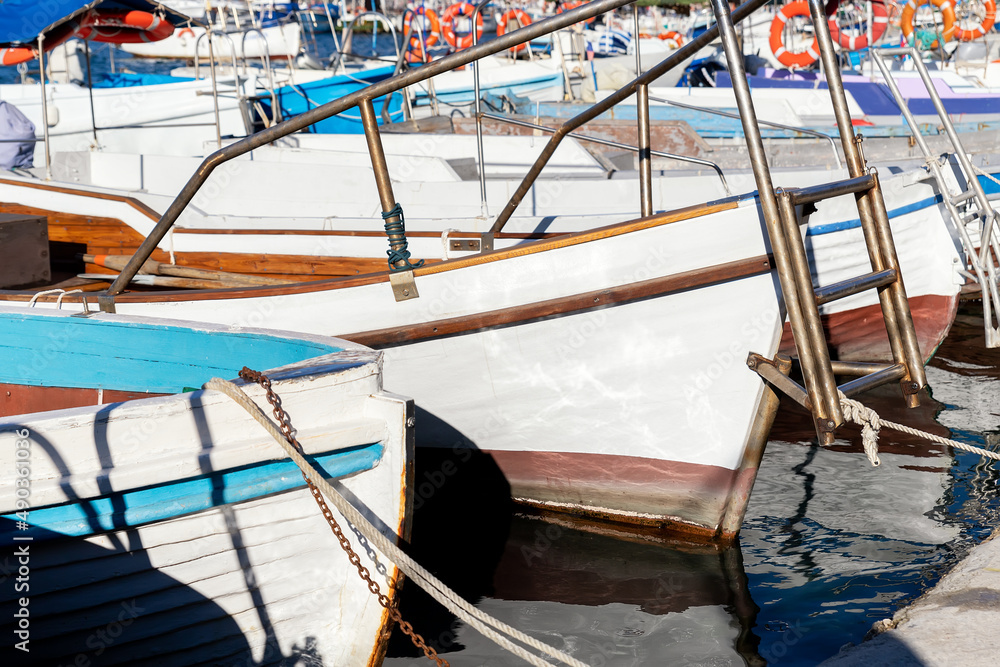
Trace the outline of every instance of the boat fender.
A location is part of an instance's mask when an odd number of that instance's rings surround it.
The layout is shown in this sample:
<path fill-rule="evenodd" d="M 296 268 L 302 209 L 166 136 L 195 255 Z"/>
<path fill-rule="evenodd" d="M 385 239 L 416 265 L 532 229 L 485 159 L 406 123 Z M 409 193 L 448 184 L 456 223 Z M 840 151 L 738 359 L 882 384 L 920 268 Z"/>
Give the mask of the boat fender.
<path fill-rule="evenodd" d="M 791 52 L 784 47 L 783 36 L 785 25 L 788 20 L 796 16 L 810 16 L 810 11 L 806 0 L 797 0 L 784 6 L 773 18 L 770 27 L 769 44 L 773 54 L 780 63 L 791 69 L 807 67 L 817 60 L 819 56 L 818 39 L 814 39 L 812 43 L 804 52 Z"/>
<path fill-rule="evenodd" d="M 473 45 L 473 36 L 471 31 L 460 38 L 455 32 L 455 20 L 461 16 L 467 16 L 470 20 L 475 11 L 475 5 L 465 1 L 451 4 L 441 16 L 441 33 L 444 39 L 448 44 L 457 49 L 464 49 Z M 481 39 L 483 32 L 483 19 L 481 13 L 476 15 L 476 40 Z"/>
<path fill-rule="evenodd" d="M 508 32 L 530 25 L 532 21 L 529 15 L 521 9 L 515 8 L 506 11 L 497 21 L 496 35 L 499 37 Z M 511 48 L 510 51 L 517 53 L 527 48 L 527 44 L 523 43 Z M 515 21 L 515 26 L 508 31 L 508 24 L 511 20 Z"/>
<path fill-rule="evenodd" d="M 900 24 L 903 35 L 908 44 L 913 44 L 911 37 L 915 31 L 913 21 L 918 7 L 930 2 L 941 11 L 943 22 L 943 30 L 942 34 L 944 42 L 950 41 L 955 35 L 956 17 L 952 0 L 909 0 L 901 13 Z M 938 47 L 940 43 L 936 40 L 928 47 L 932 49 Z M 921 45 L 925 40 L 921 39 Z"/>
<path fill-rule="evenodd" d="M 33 164 L 33 156 L 35 148 L 35 126 L 18 108 L 6 101 L 0 101 L 0 169 L 8 170 L 16 168 L 31 168 Z"/>

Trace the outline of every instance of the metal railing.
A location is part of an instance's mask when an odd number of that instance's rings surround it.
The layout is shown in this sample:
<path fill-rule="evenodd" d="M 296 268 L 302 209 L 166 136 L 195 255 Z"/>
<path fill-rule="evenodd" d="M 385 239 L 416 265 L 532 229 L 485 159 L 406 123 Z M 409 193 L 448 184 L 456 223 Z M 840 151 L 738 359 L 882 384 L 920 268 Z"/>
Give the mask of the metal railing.
<path fill-rule="evenodd" d="M 349 94 L 219 149 L 205 158 L 101 299 L 102 309 L 114 310 L 114 296 L 122 292 L 213 172 L 218 166 L 262 146 L 357 106 L 361 111 L 369 144 L 380 146 L 379 130 L 372 108 L 373 100 L 465 65 L 483 57 L 501 52 L 522 43 L 629 4 L 634 0 L 595 0 L 587 4 L 532 24 L 484 43 L 476 45 Z M 564 136 L 632 94 L 638 86 L 658 78 L 719 35 L 717 24 L 672 54 L 663 61 L 587 111 L 568 121 L 556 131 L 494 226 L 491 234 L 501 229 Z M 391 184 L 385 162 L 372 160 L 381 200 L 385 203 L 392 199 Z M 742 20 L 769 0 L 749 0 L 733 12 L 733 20 Z M 387 222 L 398 221 L 398 216 L 389 216 Z M 387 213 L 391 207 L 382 206 Z"/>
<path fill-rule="evenodd" d="M 712 168 L 717 174 L 728 197 L 733 194 L 729 186 L 723 171 L 717 163 L 700 158 L 647 149 L 651 156 L 693 163 Z M 556 129 L 542 125 L 487 112 L 482 112 L 479 117 L 548 133 L 555 133 Z M 571 132 L 567 136 L 579 140 L 620 149 L 635 153 L 641 153 L 643 148 L 611 140 Z"/>
<path fill-rule="evenodd" d="M 837 165 L 837 170 L 843 167 L 840 157 L 840 153 L 836 144 L 835 138 L 831 135 L 805 128 L 787 125 L 758 119 L 758 125 L 789 131 L 793 131 L 812 136 L 825 139 L 829 142 Z M 676 107 L 729 118 L 739 120 L 739 115 L 712 108 L 697 106 L 657 97 L 650 97 L 650 100 Z"/>
<path fill-rule="evenodd" d="M 986 347 L 1000 347 L 1000 289 L 995 258 L 1000 259 L 1000 232 L 994 230 L 1000 223 L 1000 214 L 992 207 L 978 178 L 977 170 L 971 162 L 918 50 L 914 47 L 883 49 L 873 53 L 872 59 L 877 66 L 908 126 L 915 142 L 920 149 L 932 174 L 935 178 L 945 206 L 963 246 L 977 282 L 981 288 L 985 331 Z M 969 190 L 953 195 L 949 186 L 936 155 L 931 152 L 907 103 L 883 58 L 896 56 L 910 56 L 934 106 L 964 175 Z M 977 218 L 980 222 L 978 251 L 966 225 Z M 979 206 L 970 220 L 957 211 L 957 206 L 964 203 Z"/>

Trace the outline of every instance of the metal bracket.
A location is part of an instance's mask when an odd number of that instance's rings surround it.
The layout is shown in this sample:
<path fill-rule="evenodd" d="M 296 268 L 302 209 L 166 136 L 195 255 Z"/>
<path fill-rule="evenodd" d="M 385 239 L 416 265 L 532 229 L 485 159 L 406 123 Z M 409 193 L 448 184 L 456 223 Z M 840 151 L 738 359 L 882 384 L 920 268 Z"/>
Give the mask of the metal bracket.
<path fill-rule="evenodd" d="M 115 302 L 115 298 L 113 295 L 99 294 L 97 298 L 100 311 L 107 313 L 116 313 Z"/>
<path fill-rule="evenodd" d="M 409 271 L 390 272 L 389 278 L 394 297 L 397 302 L 418 298 L 419 296 L 415 282 L 414 274 L 411 270 Z"/>
<path fill-rule="evenodd" d="M 746 362 L 748 367 L 780 391 L 784 393 L 811 412 L 811 403 L 805 389 L 787 375 L 791 368 L 791 360 L 788 356 L 779 354 L 774 361 L 756 353 L 750 352 Z"/>
<path fill-rule="evenodd" d="M 481 247 L 481 243 L 480 239 L 449 239 L 448 242 L 450 251 L 464 251 L 479 252 Z"/>
<path fill-rule="evenodd" d="M 97 311 L 90 311 L 88 303 L 86 296 L 82 296 L 82 303 L 83 309 L 81 312 L 73 313 L 71 317 L 87 318 L 97 313 Z"/>
<path fill-rule="evenodd" d="M 491 232 L 487 232 L 482 234 L 481 235 L 481 252 L 492 252 L 494 249 L 494 234 Z"/>

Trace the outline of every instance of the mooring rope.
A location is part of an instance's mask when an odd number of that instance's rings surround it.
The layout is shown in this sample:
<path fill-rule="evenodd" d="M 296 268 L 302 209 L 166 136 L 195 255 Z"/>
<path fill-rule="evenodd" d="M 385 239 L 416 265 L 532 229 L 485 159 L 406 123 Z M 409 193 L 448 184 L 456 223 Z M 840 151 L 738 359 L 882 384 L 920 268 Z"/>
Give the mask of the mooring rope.
<path fill-rule="evenodd" d="M 476 608 L 413 560 L 376 528 L 300 454 L 288 443 L 280 429 L 242 389 L 229 381 L 214 377 L 203 388 L 221 391 L 245 410 L 266 429 L 301 470 L 304 475 L 315 484 L 344 517 L 360 531 L 364 537 L 410 578 L 451 612 L 497 644 L 531 664 L 540 667 L 553 667 L 551 663 L 531 653 L 510 641 L 509 637 L 538 650 L 567 665 L 574 667 L 587 667 L 586 664 L 547 644 L 529 636 Z"/>
<path fill-rule="evenodd" d="M 949 446 L 994 460 L 1000 460 L 1000 452 L 995 452 L 961 442 L 880 418 L 876 412 L 857 401 L 847 398 L 842 392 L 838 391 L 841 405 L 846 420 L 862 426 L 862 442 L 866 455 L 874 467 L 880 465 L 880 460 L 878 454 L 878 436 L 880 427 L 887 427 L 897 431 L 916 436 L 930 441 Z"/>

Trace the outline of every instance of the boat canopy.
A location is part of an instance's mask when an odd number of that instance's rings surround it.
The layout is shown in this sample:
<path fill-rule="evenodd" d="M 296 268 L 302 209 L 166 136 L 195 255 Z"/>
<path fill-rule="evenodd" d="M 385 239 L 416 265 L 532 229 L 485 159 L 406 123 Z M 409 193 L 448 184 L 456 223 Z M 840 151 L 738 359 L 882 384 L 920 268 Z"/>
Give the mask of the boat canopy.
<path fill-rule="evenodd" d="M 81 0 L 1 0 L 0 8 L 0 45 L 15 44 L 34 44 L 37 40 L 38 35 L 49 32 L 66 22 L 98 6 L 103 10 L 136 10 L 159 14 L 175 26 L 201 23 L 153 0 L 92 0 L 88 2 Z"/>

